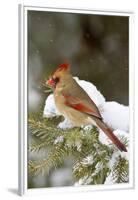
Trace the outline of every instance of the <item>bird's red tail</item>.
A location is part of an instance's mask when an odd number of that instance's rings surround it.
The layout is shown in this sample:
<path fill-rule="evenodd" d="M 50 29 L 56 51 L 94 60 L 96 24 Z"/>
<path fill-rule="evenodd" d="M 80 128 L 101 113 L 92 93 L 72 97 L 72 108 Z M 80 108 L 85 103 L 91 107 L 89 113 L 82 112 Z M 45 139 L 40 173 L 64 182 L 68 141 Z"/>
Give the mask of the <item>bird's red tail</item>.
<path fill-rule="evenodd" d="M 103 130 L 103 131 L 109 138 L 118 148 L 121 152 L 122 151 L 127 152 L 127 150 L 124 144 L 116 137 L 111 129 L 105 124 L 104 125 L 104 121 L 103 123 L 102 121 L 98 119 L 97 121 L 96 119 L 96 122 L 99 128 Z"/>

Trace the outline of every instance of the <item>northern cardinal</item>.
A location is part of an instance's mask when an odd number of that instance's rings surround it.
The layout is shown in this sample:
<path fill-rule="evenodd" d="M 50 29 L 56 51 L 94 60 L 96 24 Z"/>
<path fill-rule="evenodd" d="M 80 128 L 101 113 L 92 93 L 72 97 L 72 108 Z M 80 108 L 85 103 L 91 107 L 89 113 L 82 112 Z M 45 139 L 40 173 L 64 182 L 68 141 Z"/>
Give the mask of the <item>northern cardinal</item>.
<path fill-rule="evenodd" d="M 120 151 L 124 151 L 127 152 L 127 150 L 124 144 L 116 137 L 111 129 L 103 122 L 102 117 L 96 105 L 93 101 L 84 90 L 79 85 L 74 79 L 70 72 L 70 66 L 67 62 L 63 64 L 59 65 L 57 69 L 51 77 L 47 82 L 48 87 L 49 86 L 53 88 L 54 93 L 54 97 L 56 106 L 59 111 L 63 116 L 71 121 L 74 126 L 79 127 L 83 125 L 90 125 L 90 124 L 100 128 L 110 139 L 118 148 Z"/>

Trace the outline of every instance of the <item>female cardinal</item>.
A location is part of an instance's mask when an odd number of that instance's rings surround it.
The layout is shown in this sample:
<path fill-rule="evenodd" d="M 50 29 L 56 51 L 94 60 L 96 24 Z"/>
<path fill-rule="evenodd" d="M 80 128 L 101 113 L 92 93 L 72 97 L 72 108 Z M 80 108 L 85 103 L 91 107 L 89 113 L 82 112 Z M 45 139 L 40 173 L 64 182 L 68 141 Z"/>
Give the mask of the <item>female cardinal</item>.
<path fill-rule="evenodd" d="M 102 117 L 97 107 L 93 101 L 88 95 L 79 85 L 74 79 L 70 72 L 70 65 L 66 63 L 59 65 L 58 69 L 54 72 L 53 76 L 47 81 L 47 85 L 48 85 L 53 88 L 54 93 L 54 97 L 56 106 L 59 111 L 63 116 L 71 121 L 73 125 L 79 127 L 83 125 L 89 125 L 91 124 L 100 128 L 110 139 L 119 149 L 120 151 L 124 151 L 127 152 L 127 150 L 124 144 L 114 135 L 112 130 L 103 122 Z"/>

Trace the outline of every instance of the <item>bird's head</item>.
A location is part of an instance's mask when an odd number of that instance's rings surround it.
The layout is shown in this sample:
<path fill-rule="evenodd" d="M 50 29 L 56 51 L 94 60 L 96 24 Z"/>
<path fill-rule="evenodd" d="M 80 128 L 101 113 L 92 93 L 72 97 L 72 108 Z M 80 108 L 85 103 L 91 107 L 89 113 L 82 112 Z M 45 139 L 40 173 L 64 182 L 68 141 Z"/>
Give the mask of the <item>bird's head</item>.
<path fill-rule="evenodd" d="M 70 73 L 70 64 L 66 63 L 62 63 L 64 64 L 60 64 L 57 69 L 53 74 L 52 77 L 51 75 L 49 79 L 46 83 L 47 85 L 52 88 L 55 89 L 57 84 L 61 81 L 62 78 L 66 76 L 66 75 Z"/>

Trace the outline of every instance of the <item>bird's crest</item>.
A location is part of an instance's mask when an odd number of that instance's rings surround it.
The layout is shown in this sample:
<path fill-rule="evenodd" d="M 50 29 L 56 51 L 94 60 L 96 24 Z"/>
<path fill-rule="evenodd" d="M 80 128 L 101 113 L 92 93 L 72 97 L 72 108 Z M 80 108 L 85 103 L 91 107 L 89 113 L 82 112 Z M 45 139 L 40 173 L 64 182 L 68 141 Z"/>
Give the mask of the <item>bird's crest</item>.
<path fill-rule="evenodd" d="M 67 63 L 60 64 L 57 69 L 56 71 L 59 71 L 57 72 L 62 71 L 68 71 L 70 68 L 70 64 L 66 62 Z"/>
<path fill-rule="evenodd" d="M 64 74 L 70 71 L 70 64 L 67 62 L 64 63 L 59 65 L 55 72 L 54 71 L 54 75 L 60 77 L 60 76 L 64 76 Z"/>

